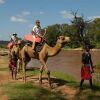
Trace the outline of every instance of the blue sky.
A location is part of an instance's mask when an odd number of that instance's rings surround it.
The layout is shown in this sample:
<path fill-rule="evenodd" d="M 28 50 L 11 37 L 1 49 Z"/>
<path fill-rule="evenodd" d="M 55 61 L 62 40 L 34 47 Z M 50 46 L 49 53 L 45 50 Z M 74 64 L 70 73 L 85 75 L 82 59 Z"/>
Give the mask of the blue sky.
<path fill-rule="evenodd" d="M 78 14 L 84 14 L 84 18 L 87 19 L 93 19 L 99 17 L 100 17 L 100 0 L 0 0 L 0 40 L 8 40 L 10 39 L 10 35 L 14 32 L 16 32 L 17 33 L 19 37 L 23 37 L 23 36 L 31 31 L 33 26 L 36 19 L 38 19 L 42 22 L 41 23 L 42 28 L 46 27 L 46 26 L 58 23 L 59 24 L 65 23 L 69 23 L 70 21 L 73 17 L 71 14 L 71 11 L 77 11 L 78 9 Z"/>

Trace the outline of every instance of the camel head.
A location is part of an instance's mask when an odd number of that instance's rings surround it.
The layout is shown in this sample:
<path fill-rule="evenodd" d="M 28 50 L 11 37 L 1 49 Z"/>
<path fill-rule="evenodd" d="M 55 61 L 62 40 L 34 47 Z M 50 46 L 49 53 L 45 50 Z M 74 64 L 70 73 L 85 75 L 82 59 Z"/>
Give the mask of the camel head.
<path fill-rule="evenodd" d="M 69 39 L 71 38 L 67 36 L 59 36 L 57 40 L 57 43 L 63 44 L 68 43 L 72 40 Z"/>
<path fill-rule="evenodd" d="M 59 44 L 62 48 L 67 42 L 68 44 L 71 40 L 70 37 L 66 36 L 59 36 L 57 39 L 57 44 Z"/>
<path fill-rule="evenodd" d="M 19 39 L 16 44 L 15 42 L 15 44 L 12 49 L 11 52 L 12 56 L 14 56 L 18 57 L 19 55 L 20 47 L 21 41 Z"/>

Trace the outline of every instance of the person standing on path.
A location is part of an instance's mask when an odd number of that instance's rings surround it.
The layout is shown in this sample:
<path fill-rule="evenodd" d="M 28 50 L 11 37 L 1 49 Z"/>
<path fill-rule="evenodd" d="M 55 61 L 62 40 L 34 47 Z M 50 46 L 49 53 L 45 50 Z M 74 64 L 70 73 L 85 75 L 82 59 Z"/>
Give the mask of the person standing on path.
<path fill-rule="evenodd" d="M 91 89 L 93 89 L 92 78 L 92 73 L 94 72 L 93 68 L 93 64 L 91 56 L 90 49 L 87 47 L 86 47 L 82 54 L 82 65 L 81 72 L 81 76 L 80 89 L 82 89 L 82 87 L 84 80 L 89 80 L 90 85 Z"/>

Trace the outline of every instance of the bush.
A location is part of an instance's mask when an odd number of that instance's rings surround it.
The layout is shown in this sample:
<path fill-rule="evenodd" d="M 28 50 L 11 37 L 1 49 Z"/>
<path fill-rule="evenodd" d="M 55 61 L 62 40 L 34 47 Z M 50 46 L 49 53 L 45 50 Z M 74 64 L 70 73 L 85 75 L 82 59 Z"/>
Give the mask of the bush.
<path fill-rule="evenodd" d="M 98 43 L 96 43 L 96 48 L 98 48 L 99 50 L 100 46 L 100 42 Z"/>

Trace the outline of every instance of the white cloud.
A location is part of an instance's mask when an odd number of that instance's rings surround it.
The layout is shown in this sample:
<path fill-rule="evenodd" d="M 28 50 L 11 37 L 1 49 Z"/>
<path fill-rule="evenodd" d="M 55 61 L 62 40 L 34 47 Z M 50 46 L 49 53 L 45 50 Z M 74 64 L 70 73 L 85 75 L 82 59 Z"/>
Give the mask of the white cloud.
<path fill-rule="evenodd" d="M 45 14 L 45 13 L 41 11 L 41 12 L 38 13 L 41 15 Z"/>
<path fill-rule="evenodd" d="M 13 22 L 20 22 L 25 23 L 29 21 L 24 18 L 32 13 L 29 13 L 31 12 L 25 11 L 23 12 L 22 13 L 15 16 L 11 16 L 10 20 Z"/>
<path fill-rule="evenodd" d="M 31 13 L 27 11 L 26 11 L 22 12 L 23 13 L 16 15 L 19 17 L 24 17 L 30 15 Z"/>
<path fill-rule="evenodd" d="M 70 19 L 74 17 L 73 16 L 70 11 L 68 11 L 64 10 L 60 12 L 62 18 L 66 19 Z"/>
<path fill-rule="evenodd" d="M 97 18 L 100 18 L 100 16 L 92 16 L 88 17 L 89 20 L 93 20 Z"/>
<path fill-rule="evenodd" d="M 21 22 L 25 23 L 28 22 L 26 19 L 14 16 L 12 16 L 10 20 L 13 22 Z"/>
<path fill-rule="evenodd" d="M 4 4 L 5 2 L 5 0 L 0 0 L 0 4 Z"/>

